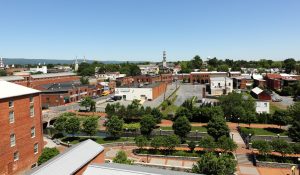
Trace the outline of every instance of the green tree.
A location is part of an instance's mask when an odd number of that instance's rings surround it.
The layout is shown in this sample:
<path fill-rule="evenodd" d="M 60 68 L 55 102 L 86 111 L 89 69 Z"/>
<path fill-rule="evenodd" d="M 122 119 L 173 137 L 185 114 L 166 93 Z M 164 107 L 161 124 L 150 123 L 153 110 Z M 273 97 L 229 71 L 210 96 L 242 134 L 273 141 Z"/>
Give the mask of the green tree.
<path fill-rule="evenodd" d="M 272 147 L 275 151 L 280 153 L 283 157 L 287 154 L 289 154 L 293 152 L 291 145 L 286 141 L 282 139 L 275 139 L 277 140 L 272 140 L 271 143 Z"/>
<path fill-rule="evenodd" d="M 120 120 L 117 116 L 114 116 L 110 117 L 107 121 L 105 125 L 106 126 L 106 130 L 114 139 L 122 133 L 123 129 L 123 124 L 124 122 L 121 118 Z"/>
<path fill-rule="evenodd" d="M 69 134 L 71 134 L 74 138 L 74 136 L 80 129 L 80 122 L 79 118 L 75 117 L 70 117 L 66 120 L 65 125 L 65 131 Z"/>
<path fill-rule="evenodd" d="M 178 136 L 174 135 L 166 135 L 168 136 L 163 137 L 163 147 L 167 148 L 167 150 L 169 150 L 170 153 L 174 148 L 180 144 L 180 140 Z"/>
<path fill-rule="evenodd" d="M 229 129 L 223 117 L 218 116 L 214 116 L 208 123 L 207 128 L 207 133 L 213 137 L 214 137 L 215 140 L 219 140 L 217 139 L 224 135 L 227 136 L 229 135 Z"/>
<path fill-rule="evenodd" d="M 200 160 L 197 161 L 196 165 L 193 165 L 192 171 L 195 173 L 210 175 L 232 175 L 235 173 L 236 169 L 237 162 L 233 159 L 232 159 L 230 155 L 225 154 L 221 154 L 218 158 L 213 152 L 208 152 L 201 156 Z"/>
<path fill-rule="evenodd" d="M 82 76 L 81 78 L 80 76 L 80 80 L 81 84 L 86 85 L 90 84 L 89 83 L 89 78 L 87 77 Z"/>
<path fill-rule="evenodd" d="M 291 70 L 292 72 L 295 68 L 296 62 L 293 58 L 287 58 L 289 59 L 285 59 L 283 62 L 283 67 L 285 68 L 285 72 L 287 73 L 291 73 Z"/>
<path fill-rule="evenodd" d="M 189 142 L 188 143 L 188 148 L 189 148 L 192 153 L 196 147 L 196 142 L 192 141 L 191 141 Z"/>
<path fill-rule="evenodd" d="M 175 119 L 176 119 L 181 116 L 185 116 L 186 117 L 190 120 L 192 120 L 193 116 L 192 115 L 192 111 L 191 111 L 184 107 L 181 107 L 177 109 L 175 115 Z"/>
<path fill-rule="evenodd" d="M 54 148 L 45 147 L 43 150 L 41 155 L 39 156 L 38 161 L 38 165 L 41 165 L 49 160 L 59 154 L 59 150 L 58 149 L 54 147 Z"/>
<path fill-rule="evenodd" d="M 56 119 L 54 123 L 54 127 L 58 132 L 63 133 L 61 132 L 65 131 L 65 125 L 67 118 L 66 116 L 62 115 L 60 116 Z"/>
<path fill-rule="evenodd" d="M 118 151 L 115 158 L 113 158 L 113 162 L 115 163 L 124 164 L 132 164 L 133 162 L 132 160 L 128 159 L 126 152 L 122 150 L 121 150 L 119 151 Z"/>
<path fill-rule="evenodd" d="M 156 150 L 161 147 L 163 146 L 164 139 L 163 141 L 164 138 L 161 136 L 155 136 L 151 141 L 150 146 L 154 148 Z"/>
<path fill-rule="evenodd" d="M 199 146 L 202 148 L 204 148 L 208 150 L 214 150 L 216 148 L 216 144 L 213 137 L 212 137 L 208 135 L 209 136 L 202 137 L 199 142 Z"/>
<path fill-rule="evenodd" d="M 186 137 L 186 136 L 191 130 L 191 125 L 188 119 L 184 116 L 181 116 L 177 118 L 174 122 L 172 126 L 173 129 L 175 134 L 179 136 L 182 142 L 183 141 L 184 141 Z"/>
<path fill-rule="evenodd" d="M 6 76 L 7 75 L 5 71 L 5 70 L 0 69 L 0 76 Z"/>
<path fill-rule="evenodd" d="M 222 65 L 220 65 L 217 67 L 217 71 L 222 72 L 228 72 L 229 70 L 229 69 L 228 65 L 224 64 Z"/>
<path fill-rule="evenodd" d="M 293 119 L 292 125 L 293 126 L 289 127 L 288 133 L 289 137 L 293 139 L 294 141 L 299 142 L 300 142 L 300 103 L 298 102 L 288 108 L 289 114 L 289 115 L 293 117 L 292 119 Z"/>
<path fill-rule="evenodd" d="M 140 127 L 141 134 L 148 137 L 148 135 L 149 137 L 152 131 L 155 127 L 156 125 L 156 121 L 152 115 L 144 115 L 141 120 L 140 122 L 141 128 Z"/>
<path fill-rule="evenodd" d="M 82 131 L 89 135 L 90 136 L 95 135 L 97 133 L 98 129 L 98 117 L 89 117 L 85 119 L 84 120 L 82 124 Z"/>
<path fill-rule="evenodd" d="M 231 152 L 236 150 L 238 146 L 237 145 L 232 139 L 226 136 L 222 136 L 218 139 L 217 143 L 218 147 L 222 149 L 226 152 L 231 151 Z"/>
<path fill-rule="evenodd" d="M 224 95 L 220 97 L 220 104 L 222 108 L 227 119 L 229 118 L 233 121 L 237 121 L 239 117 L 241 120 L 242 121 L 247 122 L 248 118 L 249 115 L 253 116 L 253 113 L 255 116 L 255 104 L 254 100 L 250 97 L 246 95 L 234 92 L 227 95 Z"/>
<path fill-rule="evenodd" d="M 256 140 L 252 141 L 252 148 L 258 149 L 259 153 L 263 155 L 267 155 L 267 154 L 271 153 L 272 149 L 272 148 L 271 144 L 267 141 L 261 140 Z"/>
<path fill-rule="evenodd" d="M 140 150 L 144 149 L 142 148 L 148 145 L 148 141 L 146 137 L 142 136 L 139 136 L 135 137 L 135 143 L 139 148 Z"/>
<path fill-rule="evenodd" d="M 160 123 L 163 117 L 163 115 L 160 111 L 159 109 L 155 108 L 154 107 L 151 111 L 151 115 L 156 119 L 156 123 Z"/>
<path fill-rule="evenodd" d="M 202 60 L 200 56 L 198 55 L 197 55 L 192 59 L 191 64 L 192 62 L 192 68 L 195 69 L 201 69 L 203 61 Z"/>
<path fill-rule="evenodd" d="M 272 123 L 280 126 L 280 128 L 285 125 L 289 124 L 291 122 L 292 118 L 289 116 L 287 111 L 283 110 L 276 110 L 272 117 Z"/>
<path fill-rule="evenodd" d="M 88 112 L 88 108 L 91 107 L 93 99 L 92 101 L 91 97 L 86 97 L 80 102 L 80 106 L 85 107 Z"/>

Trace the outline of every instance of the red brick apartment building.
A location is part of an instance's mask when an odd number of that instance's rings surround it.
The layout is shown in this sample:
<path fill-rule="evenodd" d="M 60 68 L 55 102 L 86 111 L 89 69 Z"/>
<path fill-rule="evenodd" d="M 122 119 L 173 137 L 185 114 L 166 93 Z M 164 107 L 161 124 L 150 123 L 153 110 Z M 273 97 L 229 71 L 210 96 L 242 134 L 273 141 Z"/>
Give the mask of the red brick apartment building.
<path fill-rule="evenodd" d="M 158 75 L 143 75 L 135 76 L 133 77 L 134 81 L 134 83 L 149 83 L 149 84 L 157 82 L 164 82 L 171 83 L 173 80 L 173 75 L 171 74 L 162 74 Z"/>
<path fill-rule="evenodd" d="M 203 84 L 210 83 L 210 78 L 215 77 L 227 77 L 227 72 L 191 72 L 189 78 L 191 83 L 198 83 Z"/>
<path fill-rule="evenodd" d="M 37 89 L 39 89 L 40 86 L 51 83 L 57 83 L 73 81 L 79 81 L 80 77 L 75 74 L 77 73 L 68 72 L 64 72 L 62 73 L 50 73 L 46 74 L 28 75 L 28 74 L 12 76 L 8 76 L 0 77 L 0 79 L 18 84 L 25 86 L 30 87 Z"/>
<path fill-rule="evenodd" d="M 3 175 L 17 174 L 36 166 L 36 163 L 42 151 L 43 145 L 42 127 L 41 108 L 40 91 L 36 90 L 12 83 L 0 80 L 0 136 L 1 140 L 0 145 L 0 174 Z"/>

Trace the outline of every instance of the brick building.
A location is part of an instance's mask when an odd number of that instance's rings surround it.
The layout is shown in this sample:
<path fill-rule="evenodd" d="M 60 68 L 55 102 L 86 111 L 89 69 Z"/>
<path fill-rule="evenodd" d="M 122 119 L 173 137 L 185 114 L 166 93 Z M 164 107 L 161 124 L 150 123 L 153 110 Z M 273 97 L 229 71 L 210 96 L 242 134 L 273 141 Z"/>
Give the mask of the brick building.
<path fill-rule="evenodd" d="M 173 75 L 171 74 L 161 74 L 157 75 L 144 75 L 134 76 L 133 79 L 134 79 L 134 83 L 149 83 L 149 84 L 157 82 L 164 82 L 171 83 L 173 80 Z"/>
<path fill-rule="evenodd" d="M 20 173 L 36 165 L 36 163 L 42 151 L 43 145 L 41 109 L 40 91 L 36 90 L 12 83 L 0 80 L 0 88 L 1 86 L 0 95 L 0 136 L 1 140 L 0 145 L 0 174 L 7 175 Z"/>
<path fill-rule="evenodd" d="M 234 77 L 232 78 L 233 82 L 233 88 L 236 89 L 247 89 L 247 86 L 246 85 L 247 81 L 245 77 L 239 76 L 238 77 Z"/>
<path fill-rule="evenodd" d="M 98 95 L 100 96 L 103 91 L 103 87 L 100 85 L 83 85 L 78 82 L 74 81 L 73 82 L 57 83 L 50 84 L 44 85 L 40 87 L 41 92 L 42 106 L 43 108 L 47 108 L 52 106 L 56 106 L 63 105 L 68 103 L 75 102 L 85 97 L 90 96 L 94 96 Z"/>
<path fill-rule="evenodd" d="M 278 90 L 282 88 L 281 81 L 281 75 L 279 74 L 267 74 L 265 77 L 267 87 L 269 87 L 269 88 L 274 90 Z"/>
<path fill-rule="evenodd" d="M 35 75 L 25 74 L 19 74 L 15 76 L 10 76 L 0 77 L 0 79 L 18 84 L 25 86 L 30 87 L 37 89 L 39 89 L 40 86 L 45 85 L 51 83 L 59 83 L 73 81 L 79 81 L 80 77 L 75 74 L 76 73 L 68 72 L 64 72 L 62 73 L 57 73 L 39 74 Z"/>
<path fill-rule="evenodd" d="M 271 94 L 266 91 L 261 89 L 258 87 L 254 88 L 253 88 L 250 93 L 253 97 L 259 100 L 264 100 L 262 101 L 271 100 L 272 96 L 271 98 Z"/>
<path fill-rule="evenodd" d="M 191 81 L 188 81 L 192 83 L 196 83 L 205 84 L 210 83 L 210 78 L 219 77 L 227 77 L 227 72 L 191 72 L 190 75 L 189 80 Z"/>

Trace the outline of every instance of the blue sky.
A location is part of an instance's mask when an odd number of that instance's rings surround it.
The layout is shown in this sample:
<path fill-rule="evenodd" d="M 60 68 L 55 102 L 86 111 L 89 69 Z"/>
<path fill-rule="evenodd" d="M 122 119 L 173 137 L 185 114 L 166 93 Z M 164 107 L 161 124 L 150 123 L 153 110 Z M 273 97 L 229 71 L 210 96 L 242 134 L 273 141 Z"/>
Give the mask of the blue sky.
<path fill-rule="evenodd" d="M 0 0 L 0 56 L 7 58 L 33 58 L 56 59 L 71 59 L 85 56 L 89 59 L 106 60 L 121 60 L 138 61 L 142 60 L 157 61 L 162 60 L 162 51 L 166 49 L 168 60 L 188 60 L 198 53 L 202 58 L 211 57 L 237 59 L 259 59 L 263 58 L 276 60 L 291 57 L 300 59 L 300 0 L 247 0 L 243 1 L 239 0 L 80 0 L 42 0 L 8 0 Z"/>

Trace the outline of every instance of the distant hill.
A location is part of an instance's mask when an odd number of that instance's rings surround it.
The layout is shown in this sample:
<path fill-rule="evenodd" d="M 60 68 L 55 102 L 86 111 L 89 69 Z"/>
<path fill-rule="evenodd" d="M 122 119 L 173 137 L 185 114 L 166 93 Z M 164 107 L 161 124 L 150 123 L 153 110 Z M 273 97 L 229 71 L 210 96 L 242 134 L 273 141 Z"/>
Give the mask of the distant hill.
<path fill-rule="evenodd" d="M 74 60 L 64 60 L 46 59 L 35 59 L 17 58 L 3 58 L 4 64 L 7 65 L 18 64 L 22 65 L 31 64 L 40 64 L 38 63 L 45 64 L 74 64 Z M 95 61 L 101 62 L 105 64 L 119 64 L 127 62 L 125 61 L 105 61 L 91 60 L 87 60 L 88 63 L 91 63 Z M 129 61 L 132 63 L 140 63 L 137 61 Z M 78 59 L 79 63 L 83 61 L 82 59 Z"/>

